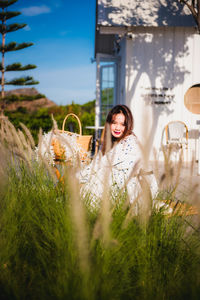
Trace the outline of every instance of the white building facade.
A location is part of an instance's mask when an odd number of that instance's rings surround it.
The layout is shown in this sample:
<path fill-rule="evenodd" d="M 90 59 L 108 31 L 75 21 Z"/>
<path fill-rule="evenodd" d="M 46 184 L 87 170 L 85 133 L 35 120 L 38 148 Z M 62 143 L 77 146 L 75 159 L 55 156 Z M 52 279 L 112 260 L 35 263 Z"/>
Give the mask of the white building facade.
<path fill-rule="evenodd" d="M 189 128 L 189 142 L 187 160 L 198 157 L 198 148 L 199 126 L 197 122 L 200 118 L 200 114 L 190 112 L 184 104 L 184 96 L 191 87 L 200 85 L 200 35 L 197 31 L 193 18 L 188 10 L 177 1 L 157 0 L 142 1 L 132 0 L 97 0 L 96 12 L 96 32 L 95 51 L 97 71 L 96 84 L 96 127 L 103 126 L 105 122 L 105 117 L 112 106 L 119 103 L 128 105 L 133 114 L 135 122 L 134 131 L 142 143 L 148 142 L 151 146 L 151 150 L 156 149 L 158 153 L 164 140 L 164 127 L 169 121 L 179 120 L 184 122 Z"/>

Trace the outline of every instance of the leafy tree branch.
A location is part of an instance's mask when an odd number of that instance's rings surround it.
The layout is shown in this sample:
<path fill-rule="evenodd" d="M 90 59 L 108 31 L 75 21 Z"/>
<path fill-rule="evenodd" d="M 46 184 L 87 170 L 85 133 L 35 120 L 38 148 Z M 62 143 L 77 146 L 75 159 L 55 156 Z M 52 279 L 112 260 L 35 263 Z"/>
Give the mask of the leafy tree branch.
<path fill-rule="evenodd" d="M 200 0 L 179 0 L 180 2 L 181 3 L 187 6 L 191 13 L 197 25 L 198 31 L 200 35 Z"/>

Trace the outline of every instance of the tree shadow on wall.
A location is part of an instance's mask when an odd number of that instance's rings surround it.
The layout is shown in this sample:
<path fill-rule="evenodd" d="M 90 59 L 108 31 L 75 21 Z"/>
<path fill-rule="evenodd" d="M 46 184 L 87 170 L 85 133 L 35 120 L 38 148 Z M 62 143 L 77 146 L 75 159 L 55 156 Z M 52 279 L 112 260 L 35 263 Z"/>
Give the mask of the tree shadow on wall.
<path fill-rule="evenodd" d="M 120 1 L 118 5 L 114 5 L 112 0 L 101 0 L 98 6 L 98 24 L 104 25 L 119 26 L 184 26 L 196 26 L 195 22 L 188 9 L 176 0 L 158 0 L 144 1 L 138 0 L 124 1 Z"/>

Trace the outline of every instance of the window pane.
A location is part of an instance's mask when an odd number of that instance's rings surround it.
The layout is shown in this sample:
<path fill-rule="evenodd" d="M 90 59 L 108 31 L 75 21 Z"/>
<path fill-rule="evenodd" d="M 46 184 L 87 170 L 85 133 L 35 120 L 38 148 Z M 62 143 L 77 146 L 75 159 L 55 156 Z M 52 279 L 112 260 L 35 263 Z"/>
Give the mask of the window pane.
<path fill-rule="evenodd" d="M 109 63 L 111 64 L 103 65 L 101 67 L 101 125 L 104 125 L 105 123 L 106 117 L 110 109 L 114 106 L 115 102 L 114 96 L 115 84 L 115 64 L 113 63 Z"/>

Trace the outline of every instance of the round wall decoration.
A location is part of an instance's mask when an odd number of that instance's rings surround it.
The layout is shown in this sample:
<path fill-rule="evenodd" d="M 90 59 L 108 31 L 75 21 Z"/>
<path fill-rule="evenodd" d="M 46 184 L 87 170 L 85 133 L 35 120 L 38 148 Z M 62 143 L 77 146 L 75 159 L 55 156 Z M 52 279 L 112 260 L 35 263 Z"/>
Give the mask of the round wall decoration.
<path fill-rule="evenodd" d="M 195 114 L 200 114 L 200 84 L 196 84 L 188 89 L 184 97 L 184 104 L 187 109 L 191 112 Z"/>

